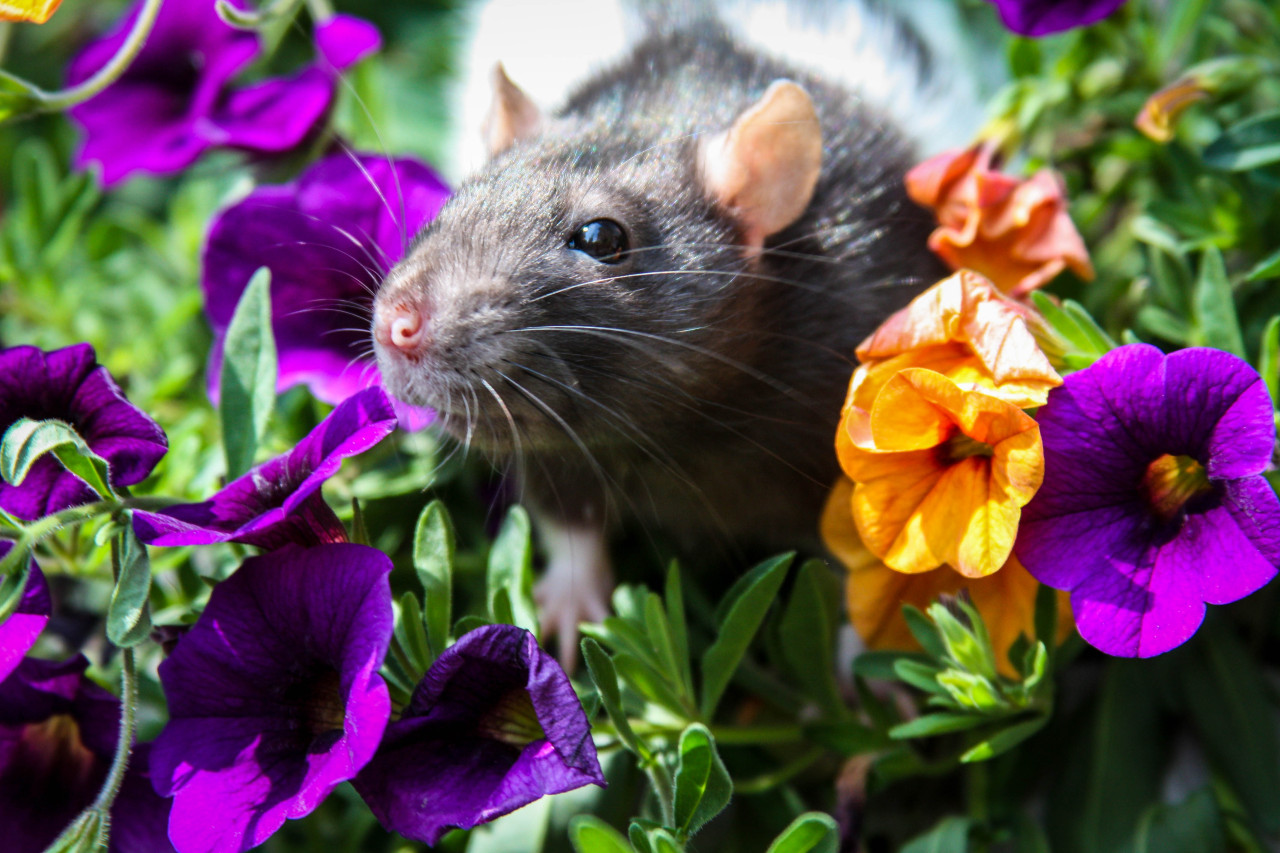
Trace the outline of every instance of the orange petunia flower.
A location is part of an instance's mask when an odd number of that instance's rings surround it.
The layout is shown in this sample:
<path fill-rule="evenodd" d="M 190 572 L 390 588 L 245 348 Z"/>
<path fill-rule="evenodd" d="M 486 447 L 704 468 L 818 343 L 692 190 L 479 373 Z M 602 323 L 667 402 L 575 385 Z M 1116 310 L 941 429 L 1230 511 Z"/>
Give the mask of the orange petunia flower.
<path fill-rule="evenodd" d="M 991 168 L 996 149 L 991 143 L 981 143 L 965 150 L 945 152 L 918 165 L 906 174 L 906 188 L 912 200 L 935 211 L 940 227 L 931 234 L 928 245 L 953 269 L 969 268 L 986 276 L 1001 290 L 1018 298 L 1041 286 L 1068 266 L 1086 280 L 1095 276 L 1083 241 L 1068 215 L 1060 181 L 1048 170 L 1042 170 L 1023 182 Z"/>
<path fill-rule="evenodd" d="M 824 510 L 821 524 L 822 536 L 829 550 L 847 568 L 847 604 L 851 623 L 869 648 L 906 650 L 919 648 L 900 612 L 904 603 L 923 609 L 942 595 L 954 595 L 965 589 L 989 630 L 1001 674 L 1014 677 L 1017 673 L 1006 653 L 1021 633 L 1033 638 L 1035 600 L 1039 584 L 1012 555 L 1000 571 L 984 578 L 967 578 L 945 566 L 920 574 L 906 574 L 890 569 L 864 546 L 853 523 L 852 506 L 854 484 L 843 477 L 833 490 Z M 1058 602 L 1057 643 L 1063 642 L 1073 629 L 1069 593 L 1059 591 Z"/>
<path fill-rule="evenodd" d="M 868 412 L 878 392 L 894 374 L 905 367 L 923 367 L 941 373 L 966 390 L 979 389 L 1022 408 L 1044 405 L 1049 390 L 1063 381 L 1039 346 L 1049 333 L 1043 319 L 1032 308 L 1005 297 L 982 275 L 963 269 L 926 290 L 903 309 L 892 315 L 856 349 L 862 365 L 854 376 L 846 403 Z"/>
<path fill-rule="evenodd" d="M 57 9 L 60 4 L 61 0 L 0 0 L 0 21 L 26 21 L 36 23 L 45 23 Z"/>
<path fill-rule="evenodd" d="M 1043 453 L 1038 426 L 1020 408 L 981 391 L 966 391 L 942 374 L 921 367 L 899 370 L 881 389 L 868 415 L 849 407 L 837 433 L 836 448 L 843 470 L 856 484 L 851 506 L 858 532 L 870 550 L 895 571 L 921 573 L 947 563 L 967 577 L 982 577 L 996 572 L 1010 556 L 1022 510 L 1043 481 Z"/>

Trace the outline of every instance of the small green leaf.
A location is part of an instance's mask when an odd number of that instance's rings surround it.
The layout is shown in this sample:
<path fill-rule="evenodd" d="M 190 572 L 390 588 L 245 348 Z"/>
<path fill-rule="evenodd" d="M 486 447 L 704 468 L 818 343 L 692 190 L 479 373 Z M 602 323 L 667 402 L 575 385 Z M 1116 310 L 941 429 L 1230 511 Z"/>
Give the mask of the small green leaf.
<path fill-rule="evenodd" d="M 0 624 L 4 623 L 17 609 L 21 603 L 30 577 L 30 549 L 24 546 L 12 548 L 5 558 L 5 562 L 12 562 L 22 567 L 0 576 Z"/>
<path fill-rule="evenodd" d="M 1228 351 L 1244 359 L 1245 355 L 1243 340 L 1234 305 L 1233 294 L 1221 252 L 1216 248 L 1208 248 L 1203 255 L 1194 293 L 1194 314 L 1205 345 Z"/>
<path fill-rule="evenodd" d="M 64 467 L 101 496 L 112 497 L 106 460 L 92 451 L 71 425 L 61 421 L 21 418 L 12 424 L 4 434 L 0 450 L 0 477 L 16 486 L 23 481 L 34 464 L 46 454 L 53 453 Z"/>
<path fill-rule="evenodd" d="M 591 679 L 596 688 L 605 711 L 618 733 L 620 739 L 630 751 L 642 757 L 648 756 L 649 752 L 640 742 L 633 732 L 622 706 L 621 692 L 618 684 L 617 673 L 612 660 L 596 641 L 586 637 L 581 643 L 581 650 Z"/>
<path fill-rule="evenodd" d="M 1188 323 L 1181 317 L 1169 311 L 1154 305 L 1144 305 L 1138 312 L 1136 319 L 1140 327 L 1157 336 L 1173 343 L 1183 345 L 1189 344 L 1192 336 L 1192 331 Z"/>
<path fill-rule="evenodd" d="M 980 616 L 974 610 L 969 614 L 975 621 L 972 627 L 965 625 L 940 602 L 936 602 L 929 606 L 928 613 L 941 634 L 949 657 L 966 670 L 990 679 L 995 677 L 995 665 L 994 654 Z"/>
<path fill-rule="evenodd" d="M 905 658 L 901 658 L 895 662 L 893 667 L 896 677 L 919 689 L 936 694 L 946 694 L 947 690 L 938 683 L 937 678 L 941 671 L 936 664 Z"/>
<path fill-rule="evenodd" d="M 649 842 L 649 833 L 655 829 L 660 829 L 661 825 L 649 820 L 641 818 L 635 818 L 628 827 L 628 837 L 632 846 L 637 853 L 652 853 L 652 847 Z"/>
<path fill-rule="evenodd" d="M 1204 788 L 1191 794 L 1182 803 L 1154 805 L 1144 816 L 1135 838 L 1135 853 L 1223 853 L 1227 850 L 1226 829 L 1222 813 L 1211 790 Z"/>
<path fill-rule="evenodd" d="M 889 732 L 889 736 L 896 740 L 930 737 L 976 728 L 991 723 L 991 717 L 980 714 L 931 713 L 893 727 Z"/>
<path fill-rule="evenodd" d="M 447 644 L 452 612 L 453 576 L 456 542 L 452 521 L 442 501 L 436 500 L 430 503 L 419 516 L 414 538 L 413 560 L 416 573 L 424 592 L 424 615 L 429 645 L 432 653 L 437 656 L 443 652 Z"/>
<path fill-rule="evenodd" d="M 1258 370 L 1265 383 L 1274 407 L 1280 406 L 1280 315 L 1276 315 L 1269 320 L 1262 336 Z"/>
<path fill-rule="evenodd" d="M 225 338 L 221 371 L 219 406 L 223 437 L 223 446 L 228 479 L 239 477 L 252 467 L 257 448 L 265 432 L 276 399 L 277 355 L 273 333 L 270 291 L 271 272 L 267 267 L 260 267 L 252 276 L 236 307 Z"/>
<path fill-rule="evenodd" d="M 32 115 L 41 110 L 42 106 L 41 92 L 36 86 L 4 71 L 0 71 L 0 123 L 10 121 Z"/>
<path fill-rule="evenodd" d="M 678 694 L 680 688 L 679 678 L 680 664 L 675 647 L 675 643 L 662 601 L 658 595 L 651 593 L 646 598 L 644 614 L 646 631 L 660 664 L 660 673 L 664 676 L 664 680 L 673 685 L 674 689 Z"/>
<path fill-rule="evenodd" d="M 724 613 L 717 638 L 702 656 L 702 690 L 700 707 L 704 718 L 711 718 L 725 689 L 778 593 L 794 555 L 786 554 L 765 561 L 754 568 L 732 588 L 730 602 Z"/>
<path fill-rule="evenodd" d="M 911 605 L 903 605 L 902 610 L 904 618 L 910 631 L 927 655 L 936 660 L 946 660 L 948 656 L 947 648 L 939 629 L 922 611 Z"/>
<path fill-rule="evenodd" d="M 107 837 L 107 826 L 100 811 L 90 808 L 80 814 L 72 824 L 49 846 L 45 849 L 44 853 L 96 853 L 106 847 Z"/>
<path fill-rule="evenodd" d="M 839 827 L 829 815 L 818 812 L 809 812 L 799 816 L 781 832 L 769 847 L 766 853 L 839 853 Z"/>
<path fill-rule="evenodd" d="M 517 505 L 511 508 L 490 550 L 488 562 L 487 585 L 487 597 L 492 615 L 500 589 L 504 590 L 509 600 L 511 624 L 536 632 L 537 617 L 532 595 L 532 548 L 530 519 L 524 508 Z M 495 622 L 505 621 L 494 615 Z"/>
<path fill-rule="evenodd" d="M 410 659 L 416 677 L 421 677 L 429 668 L 435 657 L 431 652 L 426 634 L 421 606 L 417 597 L 412 591 L 406 590 L 399 598 L 400 609 L 395 627 L 395 634 Z"/>
<path fill-rule="evenodd" d="M 453 626 L 452 635 L 456 638 L 460 638 L 471 631 L 476 629 L 493 623 L 481 616 L 473 614 L 469 614 L 458 619 Z"/>
<path fill-rule="evenodd" d="M 118 557 L 117 578 L 108 609 L 106 627 L 108 639 L 117 646 L 127 648 L 137 645 L 149 636 L 152 627 L 148 609 L 148 601 L 151 583 L 151 569 L 146 547 L 136 538 L 131 527 L 124 527 L 120 534 L 113 549 L 113 557 Z"/>
<path fill-rule="evenodd" d="M 570 841 L 576 853 L 632 853 L 632 848 L 625 837 L 599 818 L 591 815 L 578 815 L 570 820 L 568 831 Z"/>
<path fill-rule="evenodd" d="M 352 522 L 351 541 L 354 543 L 369 546 L 371 543 L 363 512 L 358 499 L 353 497 L 351 502 L 352 510 Z"/>
<path fill-rule="evenodd" d="M 854 674 L 864 678 L 879 680 L 897 680 L 899 676 L 895 668 L 897 661 L 902 660 L 908 660 L 918 664 L 931 665 L 931 659 L 920 653 L 889 651 L 867 651 L 857 656 L 853 663 Z"/>
<path fill-rule="evenodd" d="M 623 682 L 631 687 L 648 701 L 660 706 L 677 715 L 686 714 L 687 710 L 679 695 L 674 690 L 669 679 L 661 668 L 651 666 L 628 652 L 619 652 L 614 656 L 613 661 L 617 671 Z"/>
<path fill-rule="evenodd" d="M 678 749 L 679 758 L 674 778 L 674 809 L 675 827 L 683 837 L 690 837 L 726 807 L 732 795 L 733 787 L 729 774 L 719 756 L 710 732 L 702 724 L 692 724 L 681 733 Z"/>
<path fill-rule="evenodd" d="M 834 634 L 841 600 L 841 580 L 820 560 L 810 560 L 801 566 L 779 627 L 783 658 L 808 695 L 830 715 L 837 717 L 846 714 L 846 707 L 835 679 L 835 665 L 833 657 L 835 642 Z"/>
<path fill-rule="evenodd" d="M 674 654 L 679 666 L 679 676 L 685 695 L 693 696 L 691 667 L 681 574 L 678 562 L 673 560 L 669 567 L 665 585 L 665 598 L 667 622 L 669 626 Z"/>
<path fill-rule="evenodd" d="M 1084 307 L 1074 300 L 1066 299 L 1063 303 L 1063 309 L 1066 314 L 1075 324 L 1089 344 L 1088 353 L 1100 356 L 1117 347 L 1115 343 L 1097 323 Z"/>
<path fill-rule="evenodd" d="M 529 804 L 477 827 L 468 835 L 466 853 L 539 853 L 546 848 L 552 810 L 553 798 L 543 797 Z"/>
<path fill-rule="evenodd" d="M 900 853 L 965 853 L 969 850 L 968 839 L 970 820 L 964 817 L 952 816 L 943 819 L 934 828 L 923 834 L 915 837 L 900 848 Z"/>
<path fill-rule="evenodd" d="M 1279 248 L 1253 266 L 1246 275 L 1245 280 L 1250 282 L 1280 277 L 1280 250 Z"/>
<path fill-rule="evenodd" d="M 1204 162 L 1211 167 L 1227 171 L 1245 171 L 1280 162 L 1280 111 L 1273 111 L 1250 117 L 1231 126 L 1207 147 L 1203 153 Z"/>
<path fill-rule="evenodd" d="M 959 757 L 962 764 L 988 760 L 1005 752 L 1032 736 L 1042 728 L 1048 720 L 1048 714 L 1038 714 L 1032 718 L 1001 729 L 967 750 Z"/>
<path fill-rule="evenodd" d="M 1035 639 L 1044 643 L 1050 649 L 1054 648 L 1057 642 L 1058 602 L 1056 591 L 1048 586 L 1041 584 L 1037 590 L 1034 608 L 1034 619 Z"/>

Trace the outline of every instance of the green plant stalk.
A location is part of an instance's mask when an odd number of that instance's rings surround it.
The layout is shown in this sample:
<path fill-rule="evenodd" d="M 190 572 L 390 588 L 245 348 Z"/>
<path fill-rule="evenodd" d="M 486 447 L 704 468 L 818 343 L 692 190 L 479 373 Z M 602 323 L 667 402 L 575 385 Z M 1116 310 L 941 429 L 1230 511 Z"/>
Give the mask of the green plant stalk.
<path fill-rule="evenodd" d="M 307 5 L 314 22 L 321 22 L 326 20 L 334 15 L 334 10 L 332 4 L 327 0 L 307 0 Z"/>
<path fill-rule="evenodd" d="M 112 515 L 122 510 L 131 509 L 159 510 L 181 502 L 174 499 L 159 497 L 138 497 L 140 498 L 107 499 L 72 507 L 39 519 L 20 529 L 0 524 L 0 539 L 16 541 L 25 538 L 33 545 L 69 525 L 75 525 L 101 516 Z"/>
<path fill-rule="evenodd" d="M 142 48 L 153 27 L 163 0 L 145 0 L 138 18 L 120 50 L 93 76 L 79 84 L 63 90 L 48 92 L 33 87 L 42 111 L 60 111 L 88 100 L 116 81 L 130 65 Z"/>
<path fill-rule="evenodd" d="M 733 781 L 734 794 L 756 794 L 765 792 L 788 781 L 822 758 L 827 753 L 824 748 L 815 746 L 792 761 L 774 771 L 746 779 Z"/>

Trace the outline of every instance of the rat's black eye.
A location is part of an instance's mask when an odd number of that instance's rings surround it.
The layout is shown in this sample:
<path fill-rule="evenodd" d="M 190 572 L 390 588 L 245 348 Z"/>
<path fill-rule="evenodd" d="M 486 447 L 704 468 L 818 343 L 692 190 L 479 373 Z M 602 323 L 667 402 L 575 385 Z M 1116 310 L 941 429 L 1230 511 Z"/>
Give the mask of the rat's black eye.
<path fill-rule="evenodd" d="M 621 225 L 610 219 L 598 219 L 584 224 L 570 239 L 568 245 L 570 249 L 582 252 L 602 263 L 613 264 L 621 262 L 629 248 L 627 236 Z"/>

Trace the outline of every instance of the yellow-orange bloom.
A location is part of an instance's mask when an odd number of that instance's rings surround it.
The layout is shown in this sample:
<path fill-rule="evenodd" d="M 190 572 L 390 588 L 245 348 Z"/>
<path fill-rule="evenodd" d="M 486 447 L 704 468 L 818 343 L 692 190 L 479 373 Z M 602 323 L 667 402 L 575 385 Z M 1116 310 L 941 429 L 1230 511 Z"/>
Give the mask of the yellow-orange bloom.
<path fill-rule="evenodd" d="M 1010 557 L 1022 509 L 1042 483 L 1044 458 L 1038 425 L 1016 406 L 980 391 L 965 391 L 944 375 L 924 368 L 907 368 L 896 373 L 880 390 L 868 416 L 856 408 L 847 408 L 836 438 L 836 448 L 843 470 L 856 483 L 851 508 L 860 537 L 894 571 L 922 573 L 946 563 L 967 577 L 982 577 L 996 572 Z"/>
<path fill-rule="evenodd" d="M 902 605 L 911 604 L 923 610 L 942 595 L 955 595 L 965 589 L 988 629 L 1001 673 L 1012 677 L 1017 674 L 1006 653 L 1021 633 L 1034 638 L 1034 612 L 1038 583 L 1012 555 L 1000 571 L 984 578 L 967 578 L 945 566 L 919 574 L 906 574 L 889 569 L 863 545 L 854 526 L 852 512 L 853 483 L 843 478 L 835 487 L 824 510 L 821 528 L 826 547 L 847 567 L 847 604 L 851 623 L 870 649 L 915 649 L 919 647 L 901 614 Z M 1058 592 L 1058 643 L 1066 639 L 1072 629 L 1069 592 Z"/>
<path fill-rule="evenodd" d="M 0 21 L 27 21 L 37 23 L 45 23 L 59 6 L 61 0 L 0 0 Z"/>
<path fill-rule="evenodd" d="M 965 150 L 944 152 L 916 166 L 905 176 L 907 192 L 914 201 L 934 210 L 940 226 L 929 237 L 929 246 L 953 269 L 969 268 L 985 275 L 1001 290 L 1018 298 L 1041 286 L 1068 266 L 1086 280 L 1095 276 L 1084 243 L 1070 219 L 1059 181 L 1047 168 L 1022 181 L 991 169 L 996 146 L 982 143 Z"/>
<path fill-rule="evenodd" d="M 971 270 L 961 270 L 926 290 L 903 309 L 892 315 L 856 349 L 863 366 L 854 375 L 846 405 L 869 411 L 877 393 L 896 372 L 907 367 L 923 367 L 941 373 L 966 390 L 979 389 L 1022 408 L 1044 405 L 1049 390 L 1063 382 L 1038 344 L 1037 334 L 1048 333 L 1043 319 L 1031 308 L 1001 295 L 991 282 Z"/>

